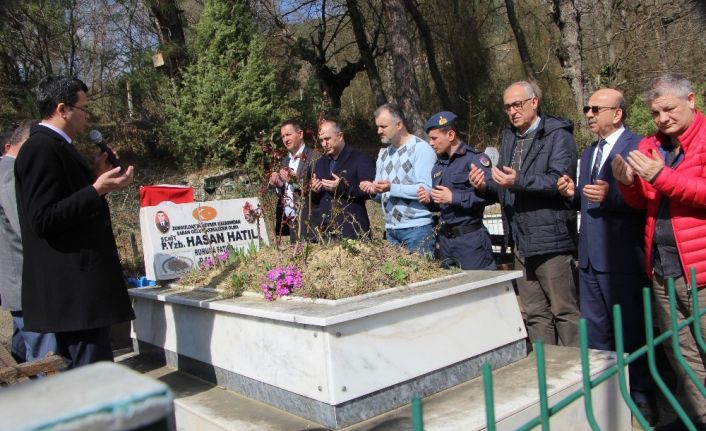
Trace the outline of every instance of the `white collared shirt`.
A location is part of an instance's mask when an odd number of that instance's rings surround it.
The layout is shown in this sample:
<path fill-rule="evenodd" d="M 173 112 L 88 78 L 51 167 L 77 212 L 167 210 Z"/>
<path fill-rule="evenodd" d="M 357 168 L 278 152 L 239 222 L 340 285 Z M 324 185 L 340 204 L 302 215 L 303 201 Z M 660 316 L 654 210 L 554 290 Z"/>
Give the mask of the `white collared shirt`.
<path fill-rule="evenodd" d="M 621 135 L 625 130 L 625 126 L 622 126 L 614 132 L 608 136 L 602 139 L 606 141 L 606 144 L 603 145 L 602 155 L 599 167 L 599 172 L 603 165 L 607 159 L 613 147 Z M 595 162 L 596 154 L 598 150 L 598 146 L 597 144 L 595 148 L 591 158 L 591 163 L 589 166 L 591 170 Z"/>
<path fill-rule="evenodd" d="M 288 183 L 285 188 L 284 212 L 287 217 L 292 217 L 296 216 L 296 212 L 294 202 L 294 184 Z M 301 156 L 304 150 L 305 145 L 303 143 L 295 154 L 290 156 L 288 167 L 292 172 L 296 174 L 301 160 Z"/>
<path fill-rule="evenodd" d="M 70 144 L 72 144 L 72 139 L 62 130 L 50 124 L 42 122 L 40 122 L 39 125 L 46 127 L 54 131 L 60 135 Z"/>
<path fill-rule="evenodd" d="M 542 118 L 538 115 L 534 121 L 530 126 L 524 133 L 520 134 L 517 135 L 521 138 L 522 138 L 526 136 L 532 132 L 538 129 L 541 119 Z"/>

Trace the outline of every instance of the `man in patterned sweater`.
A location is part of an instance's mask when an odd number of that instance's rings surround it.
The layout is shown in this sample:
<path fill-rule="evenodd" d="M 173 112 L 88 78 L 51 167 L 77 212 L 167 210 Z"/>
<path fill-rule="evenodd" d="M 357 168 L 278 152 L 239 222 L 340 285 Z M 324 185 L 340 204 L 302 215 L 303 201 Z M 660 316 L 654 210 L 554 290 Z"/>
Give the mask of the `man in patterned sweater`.
<path fill-rule="evenodd" d="M 372 195 L 375 200 L 382 203 L 385 220 L 386 237 L 390 243 L 404 246 L 408 251 L 433 254 L 434 236 L 432 227 L 431 212 L 417 200 L 417 191 L 420 187 L 431 188 L 431 171 L 436 161 L 436 154 L 428 143 L 422 139 L 409 133 L 405 125 L 403 114 L 398 106 L 390 103 L 380 106 L 375 112 L 375 121 L 382 144 L 388 144 L 386 148 L 381 149 L 377 159 L 375 181 L 364 181 L 359 184 L 361 190 Z"/>

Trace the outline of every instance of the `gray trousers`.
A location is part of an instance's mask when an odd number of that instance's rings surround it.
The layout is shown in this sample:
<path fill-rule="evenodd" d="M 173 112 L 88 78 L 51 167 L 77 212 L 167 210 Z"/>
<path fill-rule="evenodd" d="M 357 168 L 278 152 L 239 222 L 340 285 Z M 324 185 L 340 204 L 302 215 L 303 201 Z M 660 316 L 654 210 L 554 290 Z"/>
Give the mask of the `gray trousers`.
<path fill-rule="evenodd" d="M 677 382 L 676 395 L 689 416 L 699 423 L 706 423 L 706 399 L 686 373 L 675 357 L 669 341 L 663 343 L 666 355 L 675 374 Z M 700 351 L 694 336 L 693 325 L 679 331 L 679 349 L 687 363 L 693 370 L 702 384 L 706 384 L 706 353 Z M 652 285 L 655 300 L 656 322 L 661 332 L 671 329 L 669 302 L 666 281 L 655 274 Z M 677 323 L 692 316 L 691 301 L 684 276 L 674 280 L 675 287 L 676 313 Z M 698 299 L 700 310 L 706 309 L 706 289 L 702 288 L 698 294 Z M 703 335 L 706 328 L 706 314 L 700 320 Z"/>
<path fill-rule="evenodd" d="M 530 342 L 541 340 L 545 344 L 579 347 L 578 329 L 579 309 L 577 289 L 572 268 L 572 254 L 550 254 L 524 258 L 515 255 L 515 269 L 523 270 L 523 278 L 517 281 L 519 295 L 527 315 L 527 329 Z"/>

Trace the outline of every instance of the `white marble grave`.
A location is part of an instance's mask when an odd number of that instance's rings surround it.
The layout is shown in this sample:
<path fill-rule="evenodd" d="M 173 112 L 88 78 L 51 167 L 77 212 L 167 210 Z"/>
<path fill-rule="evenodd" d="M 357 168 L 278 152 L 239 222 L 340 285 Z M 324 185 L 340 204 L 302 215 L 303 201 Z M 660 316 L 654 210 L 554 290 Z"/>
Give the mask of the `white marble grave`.
<path fill-rule="evenodd" d="M 268 302 L 256 295 L 222 300 L 215 291 L 171 288 L 144 288 L 130 290 L 137 318 L 133 325 L 133 338 L 140 353 L 160 355 L 169 365 L 333 428 L 340 428 L 382 413 L 409 402 L 412 396 L 425 396 L 476 377 L 485 361 L 496 368 L 526 357 L 525 330 L 510 281 L 521 276 L 520 271 L 469 271 L 426 282 L 339 301 L 283 300 Z"/>

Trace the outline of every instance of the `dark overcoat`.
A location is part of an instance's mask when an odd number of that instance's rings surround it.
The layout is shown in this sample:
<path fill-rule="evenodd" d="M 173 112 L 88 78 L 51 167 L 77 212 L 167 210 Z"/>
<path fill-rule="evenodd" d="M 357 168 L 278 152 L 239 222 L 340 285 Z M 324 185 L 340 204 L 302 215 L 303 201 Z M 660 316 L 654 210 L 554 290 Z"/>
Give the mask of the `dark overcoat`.
<path fill-rule="evenodd" d="M 500 188 L 491 178 L 487 179 L 488 190 L 499 198 L 507 225 L 510 239 L 514 242 L 518 254 L 525 258 L 530 256 L 563 253 L 573 253 L 576 249 L 576 216 L 569 200 L 561 196 L 556 185 L 559 178 L 565 174 L 575 179 L 577 160 L 576 146 L 572 135 L 573 125 L 570 121 L 560 118 L 542 115 L 534 139 L 529 150 L 525 153 L 514 185 L 507 189 Z M 503 129 L 498 167 L 511 166 L 517 139 L 514 128 Z"/>
<path fill-rule="evenodd" d="M 38 332 L 65 332 L 98 328 L 133 319 L 134 315 L 123 277 L 111 224 L 109 208 L 105 198 L 99 196 L 94 187 L 95 175 L 73 145 L 49 128 L 39 125 L 31 128 L 30 136 L 19 152 L 15 165 L 15 173 L 18 208 L 24 251 L 22 290 L 22 305 L 26 330 Z"/>
<path fill-rule="evenodd" d="M 341 178 L 338 188 L 332 192 L 322 189 L 318 192 L 312 192 L 312 200 L 319 205 L 322 226 L 330 232 L 335 232 L 345 238 L 357 238 L 361 235 L 369 233 L 370 225 L 365 203 L 371 196 L 361 191 L 359 185 L 361 181 L 374 181 L 375 175 L 375 165 L 371 158 L 363 153 L 346 145 L 335 162 L 333 173 Z M 318 179 L 333 179 L 331 168 L 332 159 L 325 155 L 318 159 L 315 168 L 315 174 Z"/>

